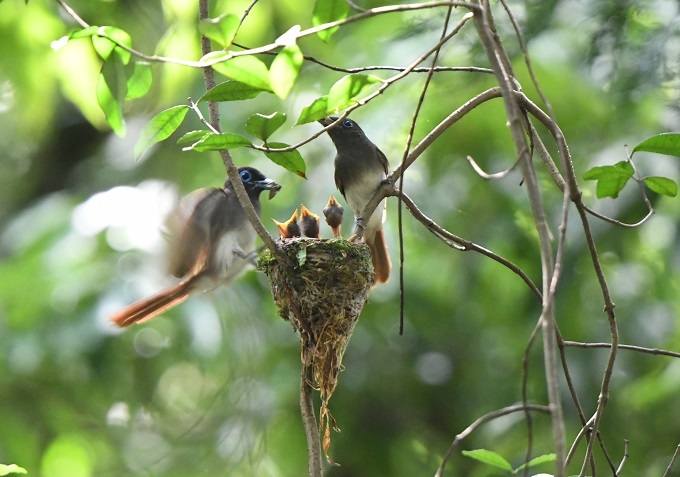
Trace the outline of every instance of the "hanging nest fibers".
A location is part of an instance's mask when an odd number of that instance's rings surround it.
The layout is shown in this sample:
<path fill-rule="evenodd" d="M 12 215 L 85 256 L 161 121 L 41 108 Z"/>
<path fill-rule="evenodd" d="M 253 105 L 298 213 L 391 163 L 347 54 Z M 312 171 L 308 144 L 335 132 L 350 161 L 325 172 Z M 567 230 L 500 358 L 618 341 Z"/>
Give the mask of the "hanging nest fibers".
<path fill-rule="evenodd" d="M 326 456 L 330 442 L 330 426 L 338 430 L 328 408 L 328 403 L 336 387 L 343 356 L 354 327 L 368 296 L 374 275 L 369 247 L 362 243 L 353 243 L 340 239 L 319 239 L 300 238 L 279 241 L 285 261 L 278 260 L 267 251 L 260 259 L 259 267 L 268 277 L 272 293 L 281 317 L 289 321 L 300 337 L 302 366 L 311 367 L 315 386 L 319 391 L 321 399 L 320 426 L 324 428 L 323 446 Z"/>

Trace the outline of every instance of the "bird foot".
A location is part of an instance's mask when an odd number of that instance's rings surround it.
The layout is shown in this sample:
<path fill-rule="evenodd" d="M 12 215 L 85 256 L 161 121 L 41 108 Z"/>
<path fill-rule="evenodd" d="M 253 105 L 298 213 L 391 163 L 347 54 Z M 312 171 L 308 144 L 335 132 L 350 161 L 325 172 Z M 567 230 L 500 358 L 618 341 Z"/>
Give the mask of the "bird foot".
<path fill-rule="evenodd" d="M 258 253 L 257 250 L 249 253 L 246 253 L 239 249 L 233 249 L 233 253 L 237 256 L 246 261 L 250 262 L 252 265 L 257 266 L 257 257 Z"/>

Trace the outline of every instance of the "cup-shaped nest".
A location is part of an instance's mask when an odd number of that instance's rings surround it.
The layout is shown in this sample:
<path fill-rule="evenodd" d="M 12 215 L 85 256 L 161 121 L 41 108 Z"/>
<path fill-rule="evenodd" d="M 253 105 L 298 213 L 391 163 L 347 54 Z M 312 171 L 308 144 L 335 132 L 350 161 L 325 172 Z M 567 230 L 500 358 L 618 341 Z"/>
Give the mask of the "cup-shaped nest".
<path fill-rule="evenodd" d="M 362 243 L 352 243 L 338 239 L 302 239 L 284 240 L 279 243 L 285 259 L 280 260 L 267 253 L 261 258 L 259 266 L 268 276 L 273 296 L 281 317 L 289 321 L 300 337 L 302 346 L 301 357 L 304 366 L 311 367 L 315 383 L 320 393 L 322 403 L 320 418 L 328 424 L 332 419 L 328 413 L 327 404 L 336 387 L 344 352 L 368 295 L 374 276 L 369 247 Z"/>

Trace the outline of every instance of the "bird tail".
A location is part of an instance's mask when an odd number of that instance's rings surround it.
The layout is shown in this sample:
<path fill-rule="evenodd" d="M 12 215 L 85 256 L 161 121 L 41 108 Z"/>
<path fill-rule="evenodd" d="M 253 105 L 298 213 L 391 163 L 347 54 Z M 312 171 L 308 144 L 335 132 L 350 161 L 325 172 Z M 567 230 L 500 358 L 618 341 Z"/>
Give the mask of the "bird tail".
<path fill-rule="evenodd" d="M 115 323 L 118 327 L 127 327 L 134 324 L 147 321 L 169 309 L 185 301 L 195 289 L 195 281 L 202 275 L 198 274 L 192 276 L 175 286 L 148 298 L 140 300 L 119 311 L 110 317 L 110 320 Z"/>
<path fill-rule="evenodd" d="M 389 279 L 391 268 L 391 262 L 388 254 L 384 231 L 382 227 L 380 227 L 373 237 L 365 237 L 366 242 L 371 250 L 372 260 L 375 276 L 375 281 L 374 285 L 378 283 L 386 283 Z"/>

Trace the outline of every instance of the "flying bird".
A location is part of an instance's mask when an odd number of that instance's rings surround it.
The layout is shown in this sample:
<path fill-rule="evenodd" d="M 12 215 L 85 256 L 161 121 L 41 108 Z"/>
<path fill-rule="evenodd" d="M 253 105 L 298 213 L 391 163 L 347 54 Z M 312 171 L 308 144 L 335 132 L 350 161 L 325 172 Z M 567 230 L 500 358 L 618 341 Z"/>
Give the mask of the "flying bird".
<path fill-rule="evenodd" d="M 110 320 L 120 327 L 125 327 L 148 320 L 183 302 L 193 294 L 208 291 L 220 286 L 230 285 L 252 262 L 257 234 L 247 218 L 238 200 L 232 183 L 228 178 L 223 188 L 209 188 L 199 189 L 183 199 L 169 220 L 171 235 L 169 259 L 169 270 L 172 275 L 184 279 L 180 283 L 148 298 L 138 301 L 111 316 Z M 258 170 L 250 167 L 241 167 L 238 174 L 258 216 L 261 210 L 259 195 L 265 190 L 270 190 L 270 199 L 282 186 L 267 178 Z"/>

